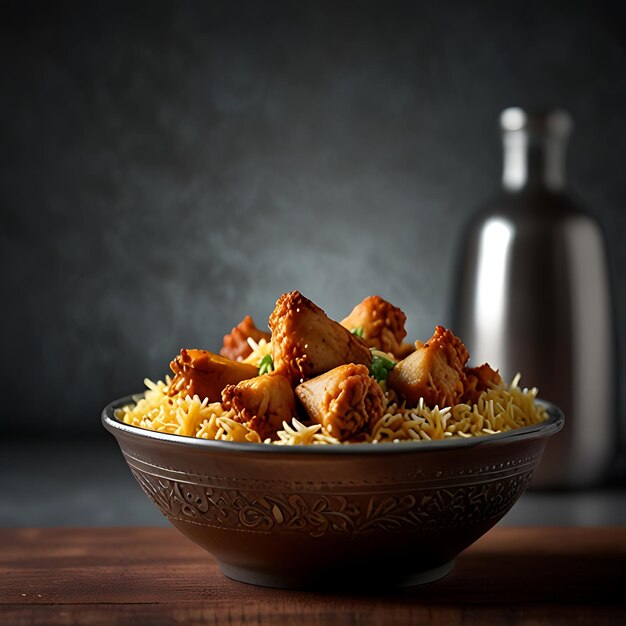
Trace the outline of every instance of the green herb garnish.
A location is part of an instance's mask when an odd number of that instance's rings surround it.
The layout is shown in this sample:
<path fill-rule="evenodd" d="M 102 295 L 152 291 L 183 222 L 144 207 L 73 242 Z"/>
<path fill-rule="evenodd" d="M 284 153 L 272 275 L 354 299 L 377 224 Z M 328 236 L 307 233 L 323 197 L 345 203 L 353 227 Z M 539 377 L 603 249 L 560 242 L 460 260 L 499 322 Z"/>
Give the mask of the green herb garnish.
<path fill-rule="evenodd" d="M 372 361 L 370 365 L 370 374 L 379 382 L 386 381 L 389 373 L 395 366 L 396 362 L 376 354 L 372 356 Z"/>
<path fill-rule="evenodd" d="M 363 327 L 361 326 L 354 328 L 351 331 L 352 334 L 357 336 L 358 337 L 363 338 Z"/>
<path fill-rule="evenodd" d="M 262 358 L 260 362 L 258 371 L 259 375 L 268 374 L 274 370 L 274 366 L 272 357 L 269 353 Z"/>

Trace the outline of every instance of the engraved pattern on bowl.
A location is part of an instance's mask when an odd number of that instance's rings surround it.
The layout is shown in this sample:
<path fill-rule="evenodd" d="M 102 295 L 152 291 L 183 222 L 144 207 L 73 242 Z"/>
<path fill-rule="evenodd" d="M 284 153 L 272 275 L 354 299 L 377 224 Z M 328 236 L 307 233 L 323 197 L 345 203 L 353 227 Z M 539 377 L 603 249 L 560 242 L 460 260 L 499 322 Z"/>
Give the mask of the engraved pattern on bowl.
<path fill-rule="evenodd" d="M 402 494 L 369 496 L 363 499 L 349 494 L 298 493 L 270 493 L 262 491 L 244 491 L 214 486 L 178 482 L 132 468 L 133 474 L 142 488 L 167 518 L 197 524 L 250 532 L 267 533 L 273 531 L 303 533 L 316 537 L 330 532 L 343 533 L 348 535 L 382 530 L 401 532 L 423 528 L 452 528 L 500 517 L 508 511 L 526 488 L 532 477 L 532 471 L 502 479 L 468 485 L 435 489 L 422 489 Z"/>

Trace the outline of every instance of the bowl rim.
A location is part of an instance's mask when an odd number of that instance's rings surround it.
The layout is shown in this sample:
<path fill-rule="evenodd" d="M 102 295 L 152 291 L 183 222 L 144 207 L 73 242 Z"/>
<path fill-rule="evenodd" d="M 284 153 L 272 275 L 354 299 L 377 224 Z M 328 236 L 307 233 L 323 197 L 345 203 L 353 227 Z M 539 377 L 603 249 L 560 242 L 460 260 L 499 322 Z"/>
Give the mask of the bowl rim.
<path fill-rule="evenodd" d="M 247 442 L 233 442 L 198 438 L 154 431 L 127 424 L 117 419 L 114 414 L 115 410 L 127 404 L 133 403 L 140 394 L 132 394 L 111 402 L 103 409 L 101 418 L 103 426 L 116 437 L 123 434 L 139 439 L 173 443 L 178 445 L 208 451 L 230 453 L 252 452 L 256 454 L 286 454 L 312 456 L 370 454 L 379 455 L 383 454 L 426 453 L 438 450 L 449 450 L 497 444 L 502 441 L 519 441 L 549 437 L 560 431 L 564 424 L 564 414 L 559 407 L 547 401 L 537 398 L 536 402 L 547 409 L 549 417 L 543 422 L 500 433 L 486 435 L 481 437 L 457 438 L 449 438 L 441 440 L 370 443 L 354 443 L 347 445 L 299 445 L 289 446 Z"/>

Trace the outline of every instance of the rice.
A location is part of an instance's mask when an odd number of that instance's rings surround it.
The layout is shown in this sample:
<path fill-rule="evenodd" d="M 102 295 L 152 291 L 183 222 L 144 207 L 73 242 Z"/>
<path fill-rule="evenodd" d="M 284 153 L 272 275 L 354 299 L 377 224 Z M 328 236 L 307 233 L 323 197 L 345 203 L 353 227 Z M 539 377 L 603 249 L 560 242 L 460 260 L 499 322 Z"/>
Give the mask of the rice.
<path fill-rule="evenodd" d="M 544 421 L 548 417 L 545 409 L 536 403 L 537 389 L 519 388 L 520 378 L 519 373 L 509 385 L 494 386 L 483 392 L 474 405 L 460 404 L 454 406 L 428 408 L 421 399 L 417 407 L 404 407 L 392 391 L 385 390 L 386 407 L 384 415 L 357 441 L 373 443 L 394 443 L 488 436 Z M 165 382 L 144 380 L 147 389 L 143 395 L 135 398 L 135 402 L 116 410 L 116 417 L 125 423 L 149 430 L 206 439 L 262 443 L 257 433 L 234 420 L 234 411 L 226 411 L 219 402 L 211 403 L 198 397 L 168 396 L 167 391 L 171 379 L 166 377 Z M 294 417 L 289 424 L 285 421 L 275 440 L 266 439 L 264 443 L 279 445 L 325 445 L 342 443 L 319 424 L 306 424 Z M 253 351 L 246 361 L 256 364 L 269 350 L 269 343 L 262 341 L 252 346 Z"/>
<path fill-rule="evenodd" d="M 171 380 L 168 376 L 165 381 L 154 382 L 145 378 L 144 383 L 148 388 L 143 397 L 135 398 L 136 402 L 118 409 L 115 416 L 127 424 L 150 430 L 167 433 L 215 440 L 261 442 L 258 434 L 233 420 L 234 411 L 225 411 L 220 402 L 210 403 L 205 399 L 201 401 L 198 396 L 177 396 L 171 397 L 166 393 Z"/>
<path fill-rule="evenodd" d="M 260 339 L 258 343 L 248 336 L 247 341 L 252 349 L 251 354 L 243 360 L 243 362 L 258 367 L 262 359 L 266 356 L 272 354 L 271 347 L 272 349 L 272 344 L 264 339 Z"/>

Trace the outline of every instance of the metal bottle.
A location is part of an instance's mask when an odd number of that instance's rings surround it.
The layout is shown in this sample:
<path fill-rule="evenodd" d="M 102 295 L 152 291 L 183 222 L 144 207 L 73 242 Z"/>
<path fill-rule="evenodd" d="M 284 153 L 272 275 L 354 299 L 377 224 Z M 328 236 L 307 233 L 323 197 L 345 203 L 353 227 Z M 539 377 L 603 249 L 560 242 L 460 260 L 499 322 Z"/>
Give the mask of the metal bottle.
<path fill-rule="evenodd" d="M 575 204 L 565 192 L 565 148 L 573 122 L 564 110 L 532 115 L 519 108 L 504 109 L 500 119 L 504 152 L 503 189 L 474 217 L 465 231 L 457 272 L 458 283 L 453 301 L 453 328 L 467 345 L 475 365 L 488 361 L 509 381 L 519 372 L 522 376 L 521 386 L 538 387 L 540 396 L 561 406 L 566 416 L 565 427 L 549 444 L 531 487 L 549 488 L 597 486 L 605 477 L 617 444 L 615 351 L 612 298 L 604 235 L 595 219 Z"/>

